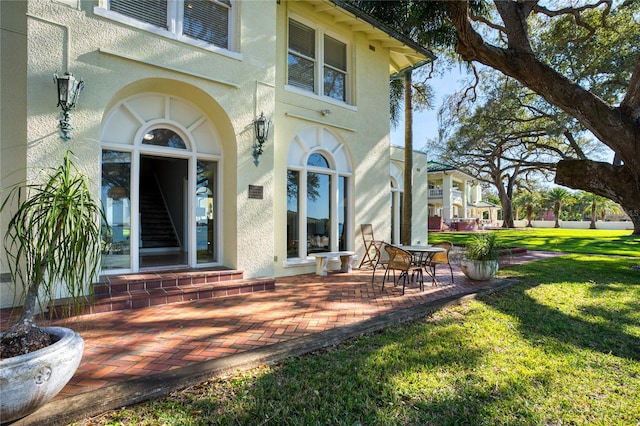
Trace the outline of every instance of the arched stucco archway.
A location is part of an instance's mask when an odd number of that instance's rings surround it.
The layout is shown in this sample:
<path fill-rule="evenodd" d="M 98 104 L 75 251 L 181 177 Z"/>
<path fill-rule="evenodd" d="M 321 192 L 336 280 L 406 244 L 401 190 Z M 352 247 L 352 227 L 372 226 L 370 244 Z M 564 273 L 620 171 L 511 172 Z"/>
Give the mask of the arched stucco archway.
<path fill-rule="evenodd" d="M 224 235 L 223 229 L 235 229 L 235 211 L 236 202 L 235 191 L 224 191 L 225 186 L 235 187 L 237 156 L 235 136 L 231 122 L 218 103 L 202 90 L 179 81 L 162 79 L 146 79 L 132 84 L 118 91 L 109 102 L 101 124 L 100 137 L 102 152 L 102 196 L 113 231 L 105 237 L 105 253 L 103 257 L 103 272 L 124 272 L 156 267 L 183 265 L 192 267 L 224 264 L 227 259 L 224 251 L 229 250 L 235 257 L 235 235 Z"/>

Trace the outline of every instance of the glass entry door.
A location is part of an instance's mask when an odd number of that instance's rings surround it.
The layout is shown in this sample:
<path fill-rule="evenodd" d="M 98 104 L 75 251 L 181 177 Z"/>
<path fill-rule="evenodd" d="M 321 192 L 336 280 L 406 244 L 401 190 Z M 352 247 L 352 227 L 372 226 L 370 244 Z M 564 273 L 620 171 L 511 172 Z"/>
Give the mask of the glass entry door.
<path fill-rule="evenodd" d="M 102 271 L 117 270 L 126 270 L 131 269 L 131 232 L 132 226 L 131 215 L 132 205 L 131 182 L 131 153 L 111 150 L 102 150 L 102 157 L 101 197 L 109 229 L 103 226 L 102 237 Z"/>
<path fill-rule="evenodd" d="M 102 272 L 108 274 L 137 272 L 142 269 L 184 267 L 217 266 L 222 257 L 220 235 L 222 225 L 218 219 L 222 209 L 220 205 L 221 179 L 222 143 L 215 125 L 197 105 L 172 95 L 154 92 L 135 94 L 117 102 L 105 117 L 100 134 L 102 149 L 102 181 L 101 196 L 109 226 L 103 228 L 102 255 Z"/>
<path fill-rule="evenodd" d="M 216 201 L 217 181 L 217 162 L 211 161 L 197 160 L 195 191 L 196 195 L 195 210 L 196 234 L 196 240 L 197 264 L 217 262 L 218 258 L 217 239 L 217 205 Z"/>
<path fill-rule="evenodd" d="M 213 160 L 178 158 L 140 153 L 136 162 L 134 153 L 103 149 L 102 160 L 102 199 L 110 229 L 103 228 L 102 270 L 107 273 L 147 269 L 192 266 L 217 263 L 219 258 L 218 235 L 218 162 Z M 189 165 L 195 163 L 194 171 Z"/>
<path fill-rule="evenodd" d="M 184 159 L 146 155 L 140 155 L 138 186 L 139 262 L 140 268 L 146 268 L 188 265 L 188 195 L 186 183 L 188 179 L 188 160 Z"/>

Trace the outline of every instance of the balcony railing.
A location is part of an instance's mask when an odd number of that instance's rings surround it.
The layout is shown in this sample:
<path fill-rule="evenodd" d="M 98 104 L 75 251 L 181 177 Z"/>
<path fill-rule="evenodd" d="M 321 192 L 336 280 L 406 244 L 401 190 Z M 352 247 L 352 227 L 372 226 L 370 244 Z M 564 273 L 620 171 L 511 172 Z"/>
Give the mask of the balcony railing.
<path fill-rule="evenodd" d="M 443 189 L 441 188 L 436 188 L 434 189 L 429 189 L 429 195 L 428 193 L 429 198 L 442 198 L 443 196 Z"/>
<path fill-rule="evenodd" d="M 456 190 L 452 190 L 451 193 L 451 199 L 452 203 L 458 205 L 462 205 L 462 199 L 463 201 L 462 195 L 462 191 Z"/>
<path fill-rule="evenodd" d="M 463 195 L 462 191 L 458 190 L 451 190 L 451 200 L 460 204 L 462 203 Z M 443 198 L 443 189 L 441 188 L 431 188 L 433 189 L 429 189 L 429 194 L 427 195 L 431 198 Z"/>

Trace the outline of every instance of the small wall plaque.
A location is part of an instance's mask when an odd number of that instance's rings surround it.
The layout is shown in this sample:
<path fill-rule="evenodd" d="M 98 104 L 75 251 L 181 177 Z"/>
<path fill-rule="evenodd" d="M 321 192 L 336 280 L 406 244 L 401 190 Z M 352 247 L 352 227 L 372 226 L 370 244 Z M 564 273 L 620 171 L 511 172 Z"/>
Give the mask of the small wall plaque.
<path fill-rule="evenodd" d="M 249 187 L 248 192 L 249 190 L 248 198 L 253 199 L 263 199 L 263 186 L 249 185 Z"/>

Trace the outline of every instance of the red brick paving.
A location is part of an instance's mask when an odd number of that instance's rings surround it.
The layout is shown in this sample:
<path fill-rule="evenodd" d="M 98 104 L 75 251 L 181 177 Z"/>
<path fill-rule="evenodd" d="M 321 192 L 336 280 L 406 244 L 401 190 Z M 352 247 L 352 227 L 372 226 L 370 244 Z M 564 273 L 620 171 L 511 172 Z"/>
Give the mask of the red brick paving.
<path fill-rule="evenodd" d="M 425 276 L 424 292 L 415 285 L 408 286 L 405 295 L 401 296 L 401 286 L 395 287 L 389 282 L 381 292 L 382 273 L 376 275 L 376 282 L 371 284 L 371 270 L 356 270 L 349 274 L 331 273 L 325 278 L 312 274 L 276 279 L 276 290 L 213 299 L 177 303 L 131 310 L 93 314 L 52 322 L 79 331 L 85 342 L 84 355 L 78 371 L 54 401 L 107 386 L 221 357 L 291 340 L 318 332 L 356 323 L 378 315 L 459 294 L 465 293 L 479 284 L 468 281 L 454 264 L 454 280 L 452 284 L 448 268 L 438 267 L 439 287 L 432 286 L 429 277 Z M 541 253 L 530 253 L 519 257 L 514 262 L 520 262 L 552 255 Z"/>

